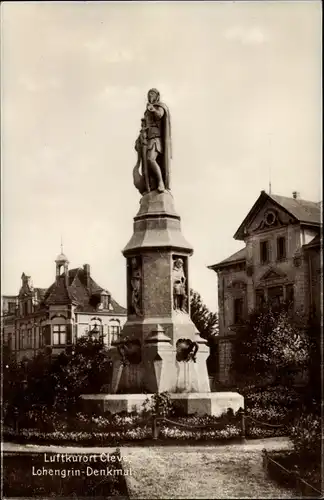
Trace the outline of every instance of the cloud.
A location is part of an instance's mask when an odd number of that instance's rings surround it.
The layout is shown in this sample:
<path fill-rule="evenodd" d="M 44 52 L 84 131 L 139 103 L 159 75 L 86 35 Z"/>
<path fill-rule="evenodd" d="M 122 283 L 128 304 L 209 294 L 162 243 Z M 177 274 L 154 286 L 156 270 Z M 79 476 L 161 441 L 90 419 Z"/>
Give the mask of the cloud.
<path fill-rule="evenodd" d="M 245 45 L 257 45 L 262 44 L 266 42 L 267 38 L 264 32 L 261 28 L 257 27 L 246 28 L 239 26 L 233 26 L 226 30 L 224 34 L 225 38 L 230 41 L 234 41 L 239 42 Z"/>

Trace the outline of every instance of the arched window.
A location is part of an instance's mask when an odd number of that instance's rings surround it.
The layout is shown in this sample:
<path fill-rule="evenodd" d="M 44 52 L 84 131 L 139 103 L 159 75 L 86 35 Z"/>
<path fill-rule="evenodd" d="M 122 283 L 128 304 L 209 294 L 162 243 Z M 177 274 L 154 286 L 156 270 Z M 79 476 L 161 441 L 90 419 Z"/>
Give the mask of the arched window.
<path fill-rule="evenodd" d="M 113 319 L 109 321 L 108 330 L 110 339 L 110 343 L 115 342 L 118 340 L 120 333 L 121 329 L 120 322 L 118 319 Z"/>
<path fill-rule="evenodd" d="M 103 333 L 102 321 L 101 318 L 95 317 L 91 319 L 89 327 L 89 332 L 92 336 L 93 338 L 98 340 L 101 339 L 102 339 Z"/>

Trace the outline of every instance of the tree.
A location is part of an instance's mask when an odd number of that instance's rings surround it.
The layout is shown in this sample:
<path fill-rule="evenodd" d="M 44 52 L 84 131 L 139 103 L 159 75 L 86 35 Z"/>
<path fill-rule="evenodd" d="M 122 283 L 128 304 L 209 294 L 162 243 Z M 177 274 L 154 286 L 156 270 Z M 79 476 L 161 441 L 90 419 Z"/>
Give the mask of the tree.
<path fill-rule="evenodd" d="M 218 317 L 217 313 L 211 312 L 203 302 L 201 297 L 199 293 L 191 289 L 190 294 L 191 319 L 197 328 L 202 338 L 206 339 L 208 343 L 212 343 L 218 334 Z"/>
<path fill-rule="evenodd" d="M 283 307 L 277 310 L 266 308 L 259 312 L 255 311 L 249 317 L 236 331 L 232 360 L 232 367 L 234 374 L 242 380 L 256 382 L 271 380 L 275 382 L 284 381 L 289 384 L 296 372 L 307 367 L 309 360 L 309 343 L 306 326 L 302 318 L 292 315 L 287 308 Z"/>
<path fill-rule="evenodd" d="M 312 406 L 315 402 L 320 407 L 322 396 L 322 385 L 321 380 L 323 363 L 322 359 L 321 338 L 321 326 L 316 322 L 310 321 L 307 331 L 310 347 L 310 353 L 308 367 L 308 371 L 309 375 L 308 382 L 306 389 L 306 396 L 308 401 Z"/>
<path fill-rule="evenodd" d="M 64 409 L 72 409 L 74 408 L 80 395 L 84 393 L 99 393 L 102 387 L 110 382 L 112 364 L 106 347 L 101 340 L 94 338 L 90 333 L 88 333 L 77 340 L 76 345 L 71 348 L 69 352 L 61 354 L 56 360 L 53 367 L 52 375 L 55 381 L 55 400 L 54 405 L 60 411 Z"/>
<path fill-rule="evenodd" d="M 13 361 L 7 361 L 3 397 L 7 407 L 6 413 L 10 416 L 15 408 L 26 411 L 44 408 L 53 409 L 59 412 L 76 410 L 79 396 L 83 393 L 98 393 L 103 385 L 109 383 L 111 376 L 111 362 L 105 345 L 99 340 L 95 339 L 89 334 L 80 338 L 74 346 L 70 346 L 66 351 L 55 357 L 45 353 L 40 353 L 28 361 L 26 367 Z"/>
<path fill-rule="evenodd" d="M 207 360 L 207 367 L 209 375 L 217 373 L 218 367 L 218 331 L 219 333 L 218 324 L 218 314 L 211 312 L 203 302 L 199 293 L 191 289 L 190 292 L 191 319 L 195 325 L 201 336 L 203 338 L 207 340 L 207 344 L 210 349 L 210 354 Z"/>

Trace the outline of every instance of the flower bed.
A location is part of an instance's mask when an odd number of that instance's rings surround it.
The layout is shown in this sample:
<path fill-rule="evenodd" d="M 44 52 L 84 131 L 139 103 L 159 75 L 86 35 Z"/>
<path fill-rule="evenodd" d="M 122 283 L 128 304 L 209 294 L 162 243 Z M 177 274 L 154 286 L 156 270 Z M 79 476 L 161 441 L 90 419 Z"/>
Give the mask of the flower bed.
<path fill-rule="evenodd" d="M 241 391 L 244 396 L 245 400 L 246 428 L 246 436 L 250 438 L 261 438 L 285 436 L 289 435 L 289 428 L 300 405 L 300 394 L 295 389 L 282 386 L 270 386 L 262 388 L 248 387 Z"/>
<path fill-rule="evenodd" d="M 130 429 L 116 430 L 107 432 L 103 431 L 99 432 L 78 431 L 64 430 L 48 432 L 42 432 L 37 429 L 20 429 L 18 433 L 13 429 L 6 427 L 3 428 L 3 436 L 4 440 L 22 443 L 31 442 L 41 444 L 54 443 L 68 445 L 83 444 L 81 445 L 89 446 L 94 445 L 99 443 L 103 445 L 116 445 L 121 442 L 134 441 L 138 441 L 151 438 L 151 426 L 138 427 Z"/>
<path fill-rule="evenodd" d="M 88 415 L 80 413 L 71 418 L 65 415 L 59 418 L 53 416 L 51 430 L 45 431 L 43 426 L 35 426 L 39 422 L 34 422 L 34 427 L 22 428 L 17 431 L 8 426 L 3 426 L 3 435 L 6 440 L 24 442 L 73 444 L 80 443 L 90 445 L 97 443 L 106 444 L 115 444 L 130 442 L 136 442 L 152 439 L 152 418 L 148 415 L 130 415 L 124 414 L 100 416 Z M 235 438 L 239 438 L 241 430 L 240 423 L 240 418 L 227 415 L 219 417 L 193 415 L 185 417 L 171 417 L 171 422 L 159 422 L 160 431 L 159 438 L 163 440 L 189 440 L 202 441 L 218 439 L 223 440 Z M 207 428 L 196 429 L 198 425 Z M 180 428 L 175 426 L 173 422 L 180 425 Z"/>
<path fill-rule="evenodd" d="M 19 426 L 18 432 L 10 426 L 3 426 L 4 439 L 12 441 L 46 443 L 50 442 L 69 444 L 81 443 L 91 445 L 99 442 L 103 444 L 114 444 L 130 442 L 138 442 L 152 439 L 152 417 L 148 414 L 126 414 L 128 413 L 97 415 L 84 414 L 80 412 L 72 416 L 67 414 L 60 415 L 55 413 L 42 414 L 42 419 L 37 412 L 29 415 L 28 419 L 24 419 L 23 425 Z M 197 441 L 238 439 L 241 435 L 241 415 L 230 411 L 218 417 L 205 415 L 205 416 L 192 415 L 188 416 L 171 416 L 168 421 L 159 421 L 159 439 L 164 440 Z M 260 424 L 246 418 L 246 438 L 262 438 L 286 435 L 286 428 L 275 428 L 264 427 L 262 423 L 270 422 L 274 424 L 281 422 L 283 415 L 270 408 L 263 409 L 257 405 L 247 409 L 246 416 L 255 418 Z"/>
<path fill-rule="evenodd" d="M 178 427 L 170 425 L 162 424 L 159 437 L 163 439 L 169 439 L 197 441 L 218 440 L 225 440 L 236 439 L 240 438 L 241 432 L 240 428 L 234 425 L 227 425 L 222 429 L 194 429 Z"/>

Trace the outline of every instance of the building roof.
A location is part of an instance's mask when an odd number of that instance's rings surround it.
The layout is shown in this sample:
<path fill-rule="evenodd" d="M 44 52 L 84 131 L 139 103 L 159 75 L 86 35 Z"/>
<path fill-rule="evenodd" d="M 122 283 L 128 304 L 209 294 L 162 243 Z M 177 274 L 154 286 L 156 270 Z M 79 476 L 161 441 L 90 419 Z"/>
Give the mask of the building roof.
<path fill-rule="evenodd" d="M 311 248 L 319 248 L 321 245 L 321 235 L 319 234 L 317 234 L 310 242 L 302 246 L 306 249 Z"/>
<path fill-rule="evenodd" d="M 238 240 L 244 240 L 246 226 L 251 222 L 257 213 L 262 207 L 266 201 L 270 200 L 284 210 L 289 213 L 290 216 L 300 223 L 319 227 L 321 223 L 322 202 L 316 202 L 277 195 L 268 194 L 262 190 L 260 195 L 234 235 L 234 238 Z M 216 271 L 220 268 L 232 265 L 238 262 L 245 261 L 246 255 L 246 248 L 242 248 L 242 249 L 215 265 L 208 266 L 209 269 Z M 312 247 L 320 245 L 321 239 L 320 235 L 317 235 L 310 243 L 303 246 L 306 248 Z"/>
<path fill-rule="evenodd" d="M 59 305 L 68 303 L 72 303 L 73 297 L 70 291 L 70 287 L 66 286 L 65 279 L 65 275 L 57 276 L 57 280 L 49 288 L 45 294 L 44 299 L 44 303 L 47 305 Z"/>
<path fill-rule="evenodd" d="M 67 257 L 62 251 L 57 257 L 55 261 L 56 262 L 69 262 Z"/>
<path fill-rule="evenodd" d="M 46 288 L 41 288 L 38 287 L 34 288 L 34 290 L 40 299 L 43 299 L 47 290 Z"/>
<path fill-rule="evenodd" d="M 111 309 L 105 310 L 100 310 L 100 314 L 113 315 L 122 315 L 127 314 L 127 310 L 116 302 L 113 298 L 110 299 Z M 98 309 L 94 306 L 89 303 L 88 304 L 81 306 L 77 306 L 76 310 L 77 312 L 90 313 L 98 312 Z"/>
<path fill-rule="evenodd" d="M 208 268 L 215 271 L 222 267 L 225 267 L 234 264 L 238 262 L 244 262 L 246 258 L 246 248 L 244 247 L 227 258 L 217 264 L 212 265 L 208 266 Z"/>
<path fill-rule="evenodd" d="M 80 312 L 93 312 L 98 311 L 97 307 L 98 299 L 104 289 L 94 281 L 92 277 L 86 272 L 84 268 L 76 268 L 68 271 L 68 277 L 67 281 L 65 273 L 57 277 L 56 281 L 46 290 L 43 301 L 44 305 L 53 305 L 74 304 L 77 306 L 76 310 Z M 104 310 L 100 311 L 112 314 L 126 314 L 126 309 L 118 304 L 111 296 L 110 292 L 108 290 L 107 293 L 111 297 L 110 302 L 112 310 Z"/>
<path fill-rule="evenodd" d="M 321 202 L 316 202 L 305 200 L 276 195 L 269 195 L 271 199 L 272 199 L 280 205 L 287 211 L 295 217 L 298 221 L 306 223 L 317 224 L 321 224 Z"/>
<path fill-rule="evenodd" d="M 316 226 L 318 227 L 321 223 L 321 202 L 316 202 L 277 195 L 269 194 L 262 190 L 259 197 L 256 201 L 243 221 L 234 235 L 234 238 L 238 240 L 244 240 L 245 235 L 244 231 L 246 227 L 252 220 L 266 202 L 266 201 L 270 200 L 279 207 L 285 211 L 298 222 L 309 225 Z"/>

